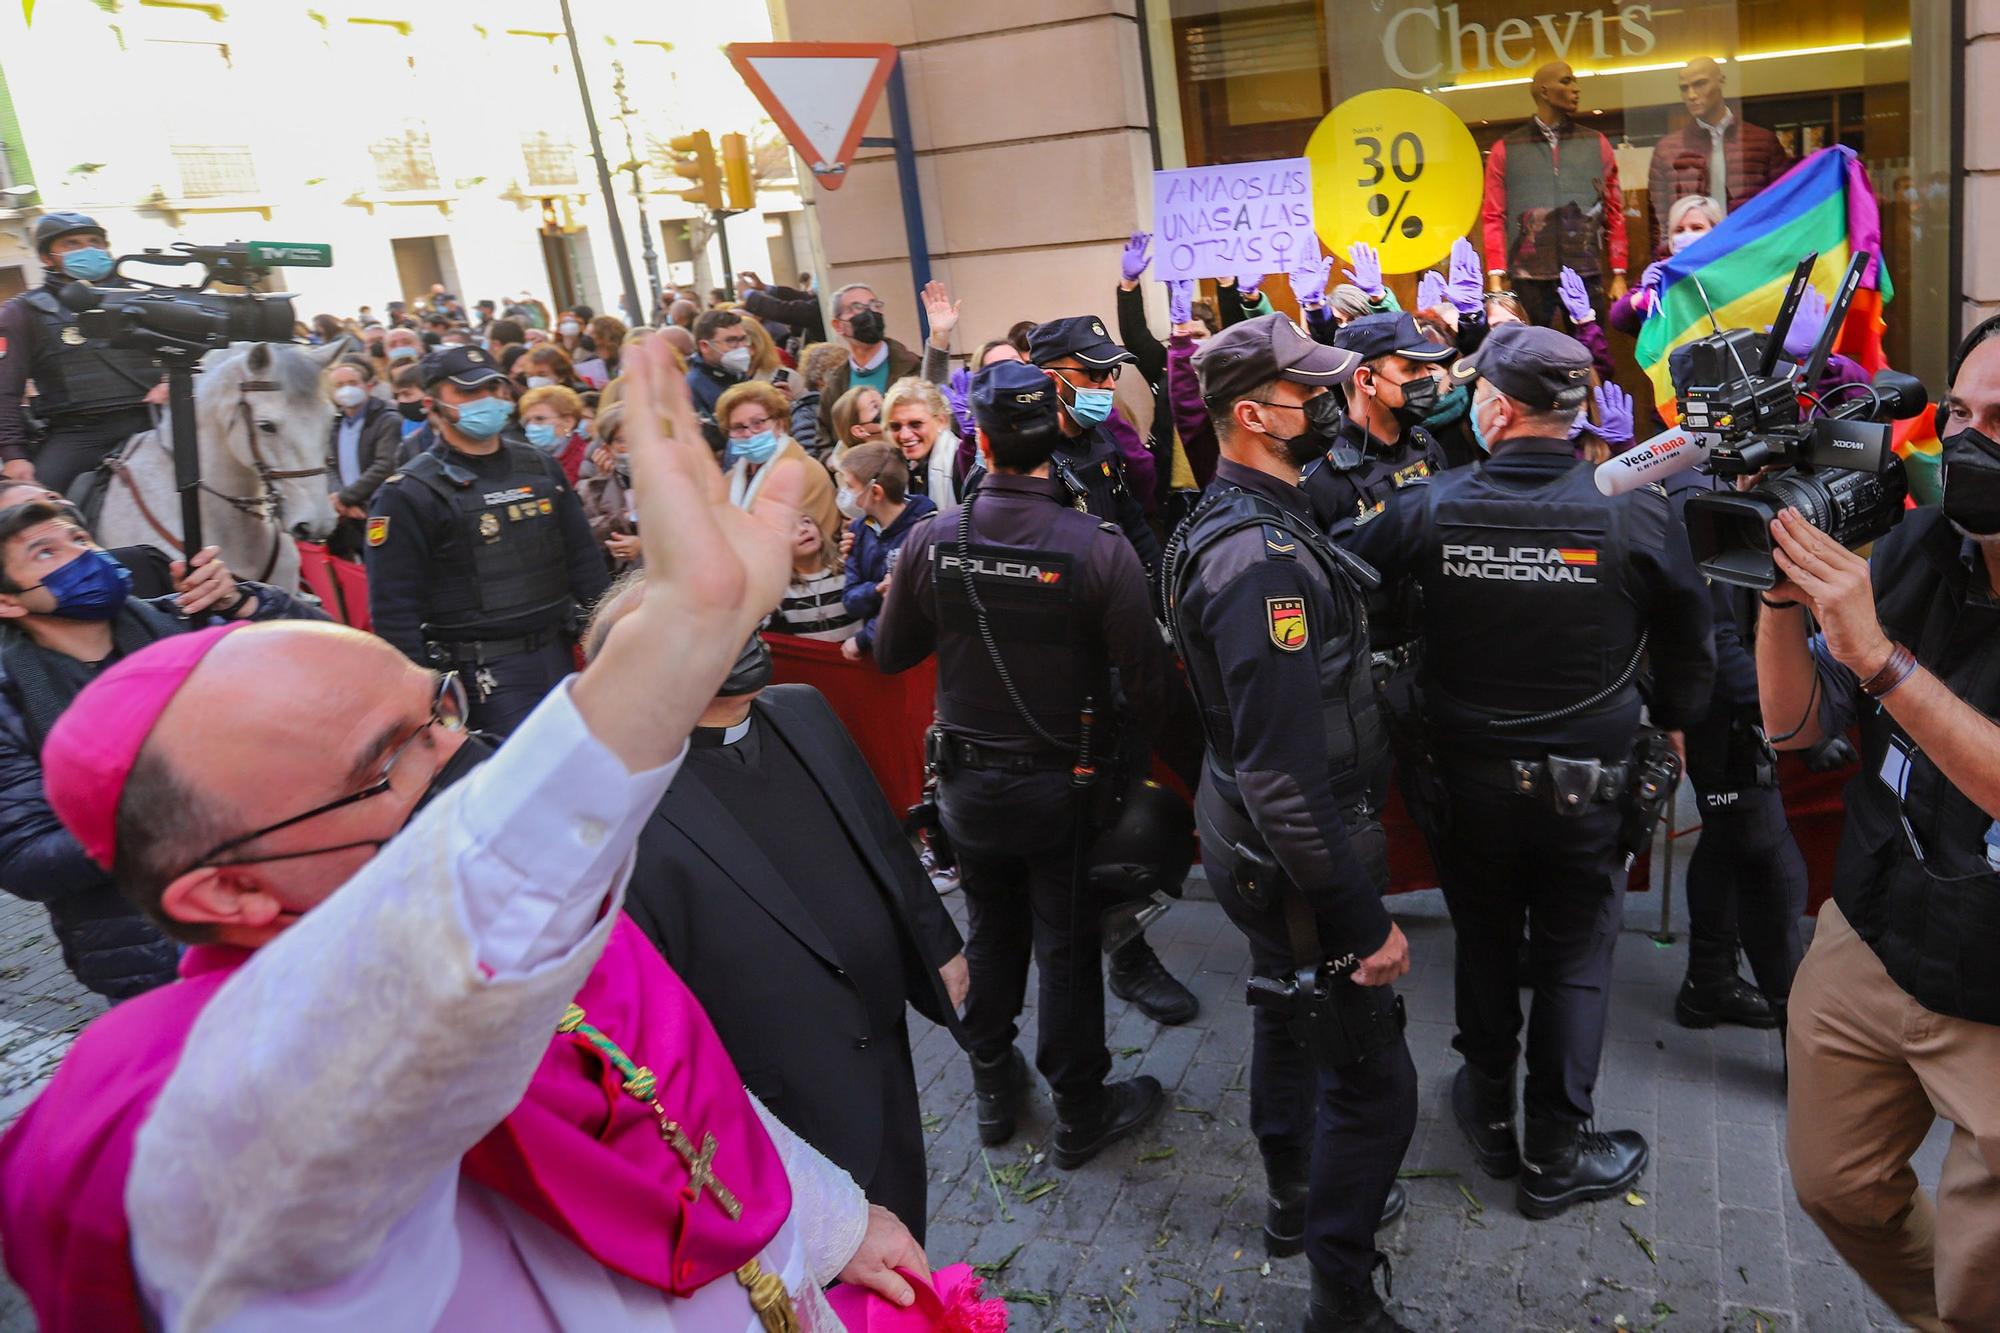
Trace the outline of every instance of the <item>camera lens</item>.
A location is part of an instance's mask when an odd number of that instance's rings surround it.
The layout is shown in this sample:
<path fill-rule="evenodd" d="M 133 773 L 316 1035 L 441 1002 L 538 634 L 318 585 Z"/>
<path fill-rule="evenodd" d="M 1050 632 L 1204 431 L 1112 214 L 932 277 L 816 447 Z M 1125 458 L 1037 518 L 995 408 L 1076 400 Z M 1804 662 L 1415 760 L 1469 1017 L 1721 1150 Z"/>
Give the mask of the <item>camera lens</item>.
<path fill-rule="evenodd" d="M 1796 509 L 1806 520 L 1851 550 L 1886 534 L 1901 519 L 1908 481 L 1899 460 L 1892 458 L 1880 474 L 1844 469 L 1790 470 L 1774 475 L 1745 493 L 1719 492 L 1695 496 L 1685 510 L 1689 541 L 1699 569 L 1711 579 L 1759 589 L 1774 587 L 1780 578 L 1771 554 L 1770 523 L 1787 507 Z"/>

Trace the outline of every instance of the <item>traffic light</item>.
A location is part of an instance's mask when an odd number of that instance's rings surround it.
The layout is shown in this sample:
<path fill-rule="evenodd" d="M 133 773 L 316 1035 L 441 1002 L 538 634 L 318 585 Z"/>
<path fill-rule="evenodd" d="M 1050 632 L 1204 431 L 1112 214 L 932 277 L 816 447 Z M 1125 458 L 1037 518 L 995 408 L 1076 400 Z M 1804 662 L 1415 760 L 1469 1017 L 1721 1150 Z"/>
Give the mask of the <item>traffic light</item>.
<path fill-rule="evenodd" d="M 724 210 L 722 183 L 711 136 L 705 129 L 691 134 L 674 137 L 669 141 L 674 169 L 680 175 L 696 183 L 695 188 L 677 192 L 681 197 L 713 213 Z"/>
<path fill-rule="evenodd" d="M 723 172 L 729 207 L 738 212 L 752 209 L 755 204 L 755 192 L 747 138 L 740 132 L 723 135 L 721 142 Z"/>

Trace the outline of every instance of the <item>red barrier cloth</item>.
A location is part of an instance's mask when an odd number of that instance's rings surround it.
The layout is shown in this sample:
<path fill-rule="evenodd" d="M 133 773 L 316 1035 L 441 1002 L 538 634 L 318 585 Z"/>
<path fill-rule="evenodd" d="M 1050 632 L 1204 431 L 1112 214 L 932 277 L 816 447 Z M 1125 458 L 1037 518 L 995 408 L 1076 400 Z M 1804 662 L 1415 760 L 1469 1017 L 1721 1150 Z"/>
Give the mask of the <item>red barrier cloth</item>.
<path fill-rule="evenodd" d="M 366 570 L 361 563 L 332 555 L 323 544 L 301 540 L 296 543 L 300 560 L 300 579 L 304 587 L 319 598 L 327 615 L 338 622 L 366 631 L 371 628 Z"/>
<path fill-rule="evenodd" d="M 773 659 L 773 683 L 803 683 L 818 689 L 851 734 L 898 817 L 921 799 L 923 780 L 923 736 L 933 717 L 936 668 L 934 656 L 912 670 L 893 675 L 882 674 L 868 657 L 852 662 L 842 656 L 838 645 L 784 634 L 765 634 Z"/>

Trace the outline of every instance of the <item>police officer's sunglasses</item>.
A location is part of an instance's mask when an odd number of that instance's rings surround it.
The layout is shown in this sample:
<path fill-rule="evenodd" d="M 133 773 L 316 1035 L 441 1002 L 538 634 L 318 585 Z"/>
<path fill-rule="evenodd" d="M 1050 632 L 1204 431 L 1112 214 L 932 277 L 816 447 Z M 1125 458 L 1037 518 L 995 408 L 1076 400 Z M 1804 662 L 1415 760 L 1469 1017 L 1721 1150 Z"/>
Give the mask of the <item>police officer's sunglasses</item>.
<path fill-rule="evenodd" d="M 347 795 L 216 845 L 190 865 L 188 869 L 305 858 L 359 846 L 380 846 L 380 839 L 288 852 L 220 860 L 227 853 L 269 835 L 389 792 L 396 763 L 434 726 L 453 733 L 465 731 L 469 712 L 468 695 L 456 671 L 439 675 L 428 719 L 388 752 L 376 779 L 365 787 Z"/>

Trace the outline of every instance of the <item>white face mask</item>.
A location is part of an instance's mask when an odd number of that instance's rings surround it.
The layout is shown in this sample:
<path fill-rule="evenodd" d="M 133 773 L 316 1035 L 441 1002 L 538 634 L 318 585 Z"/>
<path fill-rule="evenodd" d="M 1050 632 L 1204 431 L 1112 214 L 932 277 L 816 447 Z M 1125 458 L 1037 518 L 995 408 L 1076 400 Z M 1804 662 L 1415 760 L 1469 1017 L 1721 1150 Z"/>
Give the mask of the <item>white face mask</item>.
<path fill-rule="evenodd" d="M 843 487 L 837 491 L 836 506 L 840 513 L 849 520 L 858 520 L 865 514 L 856 492 Z"/>
<path fill-rule="evenodd" d="M 362 405 L 368 397 L 368 391 L 360 385 L 347 384 L 340 386 L 333 391 L 332 398 L 336 405 L 346 410 Z"/>
<path fill-rule="evenodd" d="M 746 347 L 738 347 L 725 352 L 721 359 L 721 367 L 730 373 L 740 376 L 748 376 L 752 367 L 752 350 Z"/>
<path fill-rule="evenodd" d="M 559 332 L 564 336 L 577 336 L 581 331 L 581 325 L 574 321 L 563 321 L 558 326 Z"/>
<path fill-rule="evenodd" d="M 1670 253 L 1678 254 L 1688 246 L 1710 234 L 1706 231 L 1680 231 L 1672 234 L 1669 239 Z"/>
<path fill-rule="evenodd" d="M 555 383 L 551 377 L 541 376 L 529 376 L 526 381 L 530 389 L 549 386 Z"/>

